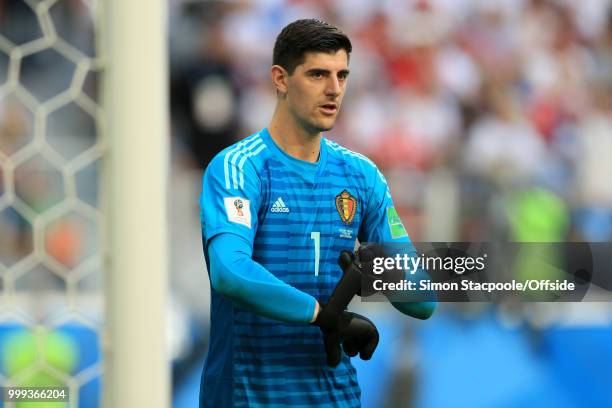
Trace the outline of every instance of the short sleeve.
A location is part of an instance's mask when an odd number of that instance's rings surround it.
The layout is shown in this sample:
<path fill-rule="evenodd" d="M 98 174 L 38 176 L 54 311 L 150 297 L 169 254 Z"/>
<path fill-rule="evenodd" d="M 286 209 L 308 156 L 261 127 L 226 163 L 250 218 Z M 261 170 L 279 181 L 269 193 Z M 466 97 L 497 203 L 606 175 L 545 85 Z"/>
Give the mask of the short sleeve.
<path fill-rule="evenodd" d="M 200 214 L 203 238 L 207 242 L 220 233 L 232 233 L 242 237 L 252 244 L 258 227 L 258 210 L 261 203 L 261 184 L 260 179 L 251 162 L 244 159 L 235 160 L 227 153 L 222 152 L 211 161 L 204 174 L 202 192 L 200 199 Z"/>

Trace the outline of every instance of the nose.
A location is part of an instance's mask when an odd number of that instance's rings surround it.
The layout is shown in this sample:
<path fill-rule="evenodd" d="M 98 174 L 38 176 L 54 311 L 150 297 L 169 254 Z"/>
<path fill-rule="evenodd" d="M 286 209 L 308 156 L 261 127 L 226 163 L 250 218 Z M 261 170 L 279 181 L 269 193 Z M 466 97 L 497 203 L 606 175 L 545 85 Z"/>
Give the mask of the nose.
<path fill-rule="evenodd" d="M 330 75 L 329 79 L 327 82 L 326 95 L 329 96 L 334 96 L 334 97 L 339 95 L 341 91 L 341 85 L 339 79 L 334 75 Z"/>

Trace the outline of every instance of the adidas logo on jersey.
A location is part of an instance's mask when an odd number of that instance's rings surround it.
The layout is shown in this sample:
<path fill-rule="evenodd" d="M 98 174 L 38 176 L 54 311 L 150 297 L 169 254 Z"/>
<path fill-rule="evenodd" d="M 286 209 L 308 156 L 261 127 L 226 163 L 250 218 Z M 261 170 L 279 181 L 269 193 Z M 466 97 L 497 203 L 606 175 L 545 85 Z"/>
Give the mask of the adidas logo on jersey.
<path fill-rule="evenodd" d="M 285 204 L 281 197 L 279 197 L 274 203 L 271 209 L 271 212 L 276 213 L 289 213 L 289 209 Z"/>

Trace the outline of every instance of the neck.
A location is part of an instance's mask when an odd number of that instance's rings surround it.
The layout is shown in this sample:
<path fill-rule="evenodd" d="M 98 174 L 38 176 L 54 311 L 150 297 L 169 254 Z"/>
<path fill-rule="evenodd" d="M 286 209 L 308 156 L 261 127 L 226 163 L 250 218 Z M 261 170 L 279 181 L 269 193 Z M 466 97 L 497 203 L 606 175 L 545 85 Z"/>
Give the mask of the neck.
<path fill-rule="evenodd" d="M 321 132 L 317 132 L 313 133 L 308 131 L 301 126 L 292 118 L 288 112 L 285 112 L 277 107 L 268 128 L 270 134 L 275 143 L 287 154 L 297 159 L 313 163 L 317 162 L 320 152 Z"/>

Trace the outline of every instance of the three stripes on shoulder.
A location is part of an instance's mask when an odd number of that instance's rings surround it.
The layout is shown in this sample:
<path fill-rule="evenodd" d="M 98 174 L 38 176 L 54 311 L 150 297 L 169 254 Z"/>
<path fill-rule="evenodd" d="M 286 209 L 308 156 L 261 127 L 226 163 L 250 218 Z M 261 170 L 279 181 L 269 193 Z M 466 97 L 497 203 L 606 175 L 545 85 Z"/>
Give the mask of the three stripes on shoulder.
<path fill-rule="evenodd" d="M 247 159 L 258 155 L 267 147 L 264 143 L 260 133 L 256 133 L 240 142 L 224 154 L 224 166 L 225 186 L 228 190 L 231 186 L 235 189 L 240 188 L 244 188 L 244 172 L 243 168 Z M 360 154 L 349 150 L 325 138 L 325 142 L 329 148 L 344 155 L 355 157 L 365 162 L 375 169 L 378 176 L 384 185 L 387 186 L 387 182 L 380 171 L 371 160 Z M 288 211 L 275 211 L 278 212 L 289 212 Z"/>
<path fill-rule="evenodd" d="M 244 172 L 243 168 L 244 164 L 248 158 L 258 155 L 263 150 L 267 147 L 263 142 L 259 132 L 253 136 L 249 137 L 238 143 L 231 149 L 226 152 L 224 158 L 224 166 L 225 186 L 228 190 L 231 186 L 235 189 L 239 188 L 244 188 Z"/>

